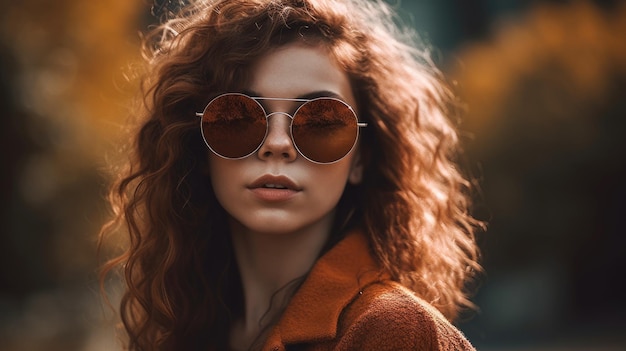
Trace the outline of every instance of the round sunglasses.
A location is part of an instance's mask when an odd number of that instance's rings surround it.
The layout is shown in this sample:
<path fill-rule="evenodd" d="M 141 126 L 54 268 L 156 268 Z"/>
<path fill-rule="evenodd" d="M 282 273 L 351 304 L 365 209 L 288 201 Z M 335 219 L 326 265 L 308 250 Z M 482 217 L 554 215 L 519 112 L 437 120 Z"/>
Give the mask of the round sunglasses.
<path fill-rule="evenodd" d="M 267 136 L 269 117 L 276 114 L 285 114 L 291 118 L 290 129 L 291 138 L 296 149 L 304 158 L 315 163 L 326 164 L 337 162 L 350 153 L 357 143 L 360 127 L 365 127 L 368 123 L 360 123 L 353 109 L 343 101 L 332 97 L 323 97 L 312 99 L 253 97 L 240 93 L 226 93 L 213 98 L 201 113 L 195 113 L 201 120 L 201 128 L 203 139 L 211 151 L 224 159 L 239 159 L 247 157 L 259 149 Z M 292 115 L 282 112 L 267 113 L 258 100 L 274 100 L 303 102 Z"/>

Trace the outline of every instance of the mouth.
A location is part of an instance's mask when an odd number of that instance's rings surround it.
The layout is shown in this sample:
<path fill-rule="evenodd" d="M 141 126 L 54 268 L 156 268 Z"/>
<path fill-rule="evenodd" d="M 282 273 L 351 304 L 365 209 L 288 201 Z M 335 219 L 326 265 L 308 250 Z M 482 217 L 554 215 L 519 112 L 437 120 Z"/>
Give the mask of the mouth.
<path fill-rule="evenodd" d="M 301 191 L 302 189 L 293 181 L 289 178 L 285 176 L 263 175 L 251 183 L 248 188 L 253 189 L 269 189 L 284 190 Z"/>
<path fill-rule="evenodd" d="M 285 186 L 280 184 L 265 184 L 261 187 L 263 188 L 274 189 L 289 189 Z"/>
<path fill-rule="evenodd" d="M 285 203 L 295 198 L 300 192 L 302 188 L 289 178 L 285 176 L 264 175 L 257 179 L 248 187 L 257 199 L 258 199 L 265 203 Z"/>

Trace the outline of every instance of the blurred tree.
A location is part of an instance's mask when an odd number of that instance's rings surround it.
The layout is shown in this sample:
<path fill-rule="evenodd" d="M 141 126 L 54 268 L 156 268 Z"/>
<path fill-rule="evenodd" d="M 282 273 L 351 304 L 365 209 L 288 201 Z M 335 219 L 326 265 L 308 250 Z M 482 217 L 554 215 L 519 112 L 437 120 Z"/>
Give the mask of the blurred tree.
<path fill-rule="evenodd" d="M 626 4 L 615 5 L 608 10 L 583 1 L 559 4 L 538 4 L 524 17 L 499 24 L 489 41 L 466 46 L 458 55 L 463 63 L 454 73 L 464 100 L 469 106 L 465 126 L 475 135 L 469 145 L 470 158 L 481 161 L 484 191 L 491 223 L 484 241 L 485 262 L 488 278 L 477 299 L 484 312 L 470 328 L 475 331 L 490 330 L 489 339 L 509 343 L 513 340 L 548 338 L 585 326 L 588 334 L 604 328 L 607 333 L 624 327 L 623 316 L 626 311 L 626 302 L 619 292 L 623 280 L 620 273 L 626 269 L 626 229 L 621 218 L 626 190 L 622 180 L 626 178 L 626 140 L 621 136 L 626 130 L 624 92 L 626 88 Z"/>
<path fill-rule="evenodd" d="M 21 1 L 3 1 L 0 16 L 0 104 L 6 125 L 0 129 L 2 171 L 0 186 L 2 203 L 0 207 L 0 338 L 3 350 L 80 350 L 94 344 L 89 340 L 103 330 L 101 306 L 95 282 L 95 273 L 98 264 L 95 253 L 96 236 L 107 212 L 103 197 L 106 180 L 103 170 L 106 157 L 114 152 L 119 132 L 129 113 L 127 109 L 134 86 L 124 78 L 129 66 L 138 60 L 138 30 L 147 6 L 140 1 L 119 0 L 103 2 L 67 0 L 25 0 Z M 112 333 L 105 339 L 114 340 Z"/>

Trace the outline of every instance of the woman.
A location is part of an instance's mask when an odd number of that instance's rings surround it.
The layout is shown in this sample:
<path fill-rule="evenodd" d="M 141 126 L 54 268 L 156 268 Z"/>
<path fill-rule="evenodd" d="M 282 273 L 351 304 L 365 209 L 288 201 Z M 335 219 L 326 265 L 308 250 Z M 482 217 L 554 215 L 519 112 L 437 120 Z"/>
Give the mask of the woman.
<path fill-rule="evenodd" d="M 103 275 L 115 267 L 122 267 L 127 287 L 120 308 L 129 350 L 472 350 L 472 346 L 451 323 L 463 308 L 472 307 L 464 287 L 479 269 L 474 232 L 479 223 L 469 215 L 468 182 L 458 171 L 453 160 L 459 151 L 457 131 L 447 117 L 452 97 L 426 56 L 412 46 L 393 28 L 390 9 L 382 3 L 332 0 L 231 0 L 194 2 L 146 37 L 148 65 L 143 92 L 143 112 L 129 151 L 132 156 L 110 194 L 116 217 L 103 230 L 103 236 L 124 225 L 130 239 L 126 252 L 106 265 Z"/>

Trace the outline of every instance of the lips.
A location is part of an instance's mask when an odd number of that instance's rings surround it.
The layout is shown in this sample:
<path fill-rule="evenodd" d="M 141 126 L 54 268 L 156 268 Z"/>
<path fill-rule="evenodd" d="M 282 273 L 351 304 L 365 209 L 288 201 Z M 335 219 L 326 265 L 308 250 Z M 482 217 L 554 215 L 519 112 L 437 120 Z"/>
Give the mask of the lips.
<path fill-rule="evenodd" d="M 249 188 L 252 189 L 262 188 L 267 189 L 272 189 L 283 190 L 285 189 L 295 191 L 300 191 L 301 189 L 297 184 L 287 177 L 285 176 L 263 175 L 250 184 Z"/>
<path fill-rule="evenodd" d="M 257 198 L 266 202 L 278 202 L 290 200 L 302 190 L 297 184 L 287 177 L 285 176 L 264 175 L 258 178 L 252 183 L 248 187 Z"/>

